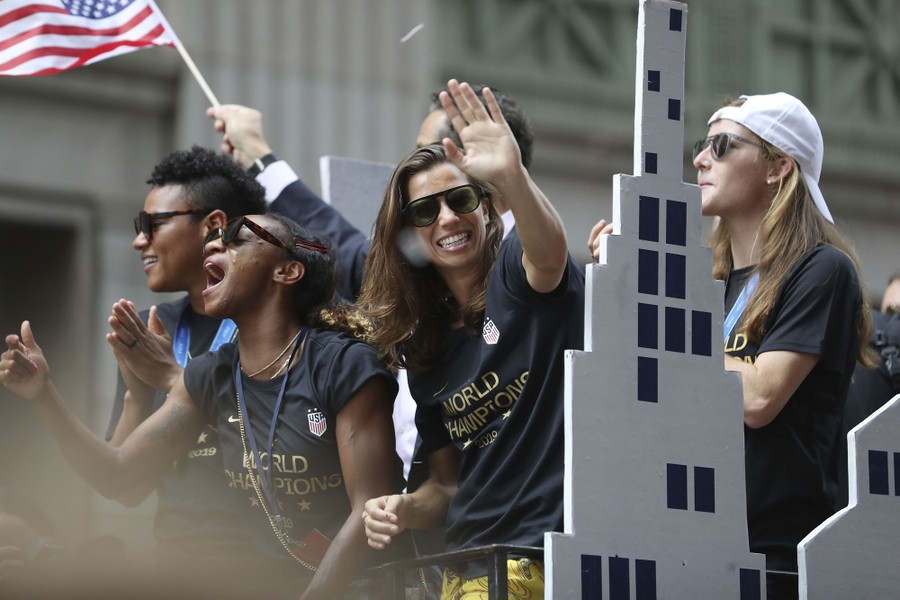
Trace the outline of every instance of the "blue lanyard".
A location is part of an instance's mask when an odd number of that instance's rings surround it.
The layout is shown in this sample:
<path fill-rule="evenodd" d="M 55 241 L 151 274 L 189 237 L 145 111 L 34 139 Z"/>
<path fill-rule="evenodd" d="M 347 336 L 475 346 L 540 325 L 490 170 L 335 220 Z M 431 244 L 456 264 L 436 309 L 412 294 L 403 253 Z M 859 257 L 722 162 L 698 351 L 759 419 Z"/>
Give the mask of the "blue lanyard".
<path fill-rule="evenodd" d="M 173 349 L 176 360 L 183 369 L 186 365 L 190 356 L 189 352 L 191 332 L 190 331 L 190 307 L 186 306 L 182 313 L 177 326 L 175 336 L 173 343 Z M 237 328 L 235 323 L 229 319 L 224 319 L 221 322 L 215 337 L 210 346 L 209 351 L 215 351 L 222 345 L 232 340 Z"/>
<path fill-rule="evenodd" d="M 250 422 L 250 416 L 246 408 L 243 390 L 239 355 L 235 353 L 234 380 L 237 398 L 246 434 L 252 453 L 251 457 L 255 463 L 259 479 L 279 526 L 283 529 L 283 521 L 270 475 L 271 471 L 263 468 L 261 457 Z M 269 464 L 271 468 L 275 433 L 279 413 L 282 405 L 290 371 L 289 367 L 284 375 L 278 397 L 275 404 L 267 442 Z M 305 338 L 307 328 L 303 327 L 288 360 L 288 366 L 292 363 L 296 353 Z"/>
<path fill-rule="evenodd" d="M 728 314 L 723 325 L 723 344 L 725 343 L 741 316 L 757 286 L 759 278 L 758 272 L 755 272 L 743 289 Z"/>

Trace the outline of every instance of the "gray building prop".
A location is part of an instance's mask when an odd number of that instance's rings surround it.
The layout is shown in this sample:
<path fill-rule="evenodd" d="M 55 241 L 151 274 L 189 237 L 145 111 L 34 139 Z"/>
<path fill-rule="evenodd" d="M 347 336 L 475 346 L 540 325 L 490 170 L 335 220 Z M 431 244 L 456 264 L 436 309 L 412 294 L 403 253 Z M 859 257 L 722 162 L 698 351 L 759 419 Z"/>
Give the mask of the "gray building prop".
<path fill-rule="evenodd" d="M 613 179 L 614 235 L 607 238 L 600 264 L 587 267 L 585 351 L 567 354 L 565 532 L 547 534 L 545 544 L 547 583 L 545 597 L 557 599 L 706 598 L 752 600 L 764 598 L 764 556 L 749 553 L 745 500 L 742 401 L 739 379 L 723 370 L 722 318 L 723 286 L 711 278 L 711 251 L 702 243 L 699 187 L 682 182 L 684 61 L 687 7 L 680 3 L 661 0 L 642 3 L 638 26 L 634 163 L 634 176 L 618 175 Z"/>
<path fill-rule="evenodd" d="M 900 394 L 848 433 L 849 504 L 810 533 L 799 545 L 800 599 L 805 600 L 833 599 L 876 600 L 900 598 L 900 434 Z"/>

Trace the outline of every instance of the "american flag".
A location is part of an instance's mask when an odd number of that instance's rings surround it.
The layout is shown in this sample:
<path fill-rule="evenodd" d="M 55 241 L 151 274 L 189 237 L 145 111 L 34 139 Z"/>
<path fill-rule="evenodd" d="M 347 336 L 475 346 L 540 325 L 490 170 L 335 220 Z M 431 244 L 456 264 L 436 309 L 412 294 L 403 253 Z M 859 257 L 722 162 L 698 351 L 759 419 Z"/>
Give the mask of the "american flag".
<path fill-rule="evenodd" d="M 153 0 L 0 0 L 0 76 L 26 76 L 47 75 L 89 64 L 114 56 L 134 51 L 146 46 L 175 45 L 177 38 Z"/>

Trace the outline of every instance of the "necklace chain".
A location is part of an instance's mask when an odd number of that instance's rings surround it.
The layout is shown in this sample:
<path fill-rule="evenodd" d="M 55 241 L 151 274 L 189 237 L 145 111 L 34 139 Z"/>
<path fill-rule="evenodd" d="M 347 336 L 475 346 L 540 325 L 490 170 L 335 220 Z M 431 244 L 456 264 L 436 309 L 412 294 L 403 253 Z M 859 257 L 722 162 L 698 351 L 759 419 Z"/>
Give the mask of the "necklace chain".
<path fill-rule="evenodd" d="M 295 335 L 278 355 L 269 363 L 266 366 L 252 374 L 248 374 L 247 377 L 252 378 L 264 372 L 270 368 L 280 359 L 284 356 L 298 338 L 303 329 L 302 329 Z M 273 375 L 273 378 L 279 374 L 286 366 L 286 364 Z"/>
<path fill-rule="evenodd" d="M 276 536 L 281 544 L 292 558 L 304 567 L 314 572 L 317 570 L 317 567 L 304 561 L 295 554 L 291 549 L 288 542 L 297 547 L 304 545 L 293 540 L 282 528 L 278 526 L 269 509 L 258 484 L 256 475 L 253 470 L 251 460 L 247 460 L 246 463 L 249 476 L 254 489 L 268 520 Z M 243 417 L 239 400 L 237 405 L 239 428 L 245 460 L 249 456 L 252 461 L 256 461 L 257 457 L 254 457 L 248 453 Z M 262 468 L 261 463 L 258 467 Z"/>

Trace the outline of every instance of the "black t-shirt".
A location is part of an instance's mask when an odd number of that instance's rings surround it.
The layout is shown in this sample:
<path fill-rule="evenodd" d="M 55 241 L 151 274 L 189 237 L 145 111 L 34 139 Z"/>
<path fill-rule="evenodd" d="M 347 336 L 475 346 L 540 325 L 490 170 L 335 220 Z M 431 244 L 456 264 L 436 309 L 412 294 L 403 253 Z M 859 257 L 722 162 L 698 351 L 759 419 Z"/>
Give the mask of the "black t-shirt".
<path fill-rule="evenodd" d="M 486 310 L 482 334 L 472 337 L 463 329 L 447 330 L 448 346 L 437 364 L 426 372 L 408 373 L 411 392 L 417 403 L 416 423 L 428 453 L 452 443 L 460 453 L 459 488 L 451 502 L 447 518 L 447 545 L 452 550 L 496 543 L 542 546 L 545 532 L 562 530 L 562 508 L 564 433 L 563 427 L 564 351 L 583 347 L 584 277 L 571 258 L 559 287 L 551 293 L 541 295 L 529 286 L 522 263 L 522 244 L 514 231 L 504 241 L 488 282 Z"/>
<path fill-rule="evenodd" d="M 244 558 L 258 554 L 256 546 L 236 517 L 234 506 L 222 493 L 225 483 L 217 431 L 207 426 L 187 454 L 173 463 L 172 468 L 164 470 L 157 479 L 158 501 L 154 524 L 158 561 L 165 572 L 228 568 L 225 561 L 233 559 L 235 565 L 242 564 Z M 157 305 L 158 314 L 166 330 L 173 339 L 180 319 L 184 315 L 190 331 L 190 356 L 198 356 L 208 351 L 220 325 L 220 320 L 193 313 L 186 297 Z M 122 412 L 124 395 L 127 389 L 119 373 L 115 402 L 106 438 L 112 437 Z M 166 392 L 157 391 L 153 401 L 153 411 L 157 410 L 165 400 Z M 146 324 L 149 312 L 145 311 L 140 314 Z"/>
<path fill-rule="evenodd" d="M 339 459 L 336 436 L 336 416 L 366 382 L 375 377 L 385 380 L 391 399 L 396 395 L 397 381 L 380 361 L 372 347 L 340 333 L 312 328 L 307 334 L 305 346 L 299 360 L 291 370 L 276 428 L 274 447 L 270 463 L 267 443 L 274 407 L 284 377 L 263 381 L 242 378 L 244 398 L 258 448 L 263 455 L 263 464 L 272 464 L 272 482 L 285 521 L 287 534 L 294 540 L 303 541 L 315 528 L 332 540 L 343 525 L 351 510 Z M 274 561 L 284 563 L 287 569 L 304 570 L 287 553 L 274 532 L 249 477 L 245 460 L 240 430 L 233 372 L 236 344 L 226 344 L 217 351 L 191 360 L 185 371 L 185 385 L 191 397 L 203 413 L 218 427 L 229 496 L 258 544 Z M 402 489 L 402 466 L 396 457 L 396 490 Z"/>
<path fill-rule="evenodd" d="M 849 257 L 832 246 L 823 244 L 804 255 L 790 271 L 781 286 L 768 320 L 766 333 L 760 343 L 749 341 L 741 334 L 731 333 L 725 343 L 725 352 L 753 363 L 759 354 L 770 351 L 788 351 L 817 355 L 818 362 L 772 422 L 758 429 L 745 428 L 745 446 L 748 520 L 751 551 L 766 553 L 768 568 L 797 570 L 797 543 L 836 510 L 837 470 L 842 413 L 858 350 L 857 325 L 861 295 L 855 268 Z M 726 283 L 726 315 L 747 281 L 750 269 L 733 270 Z"/>

